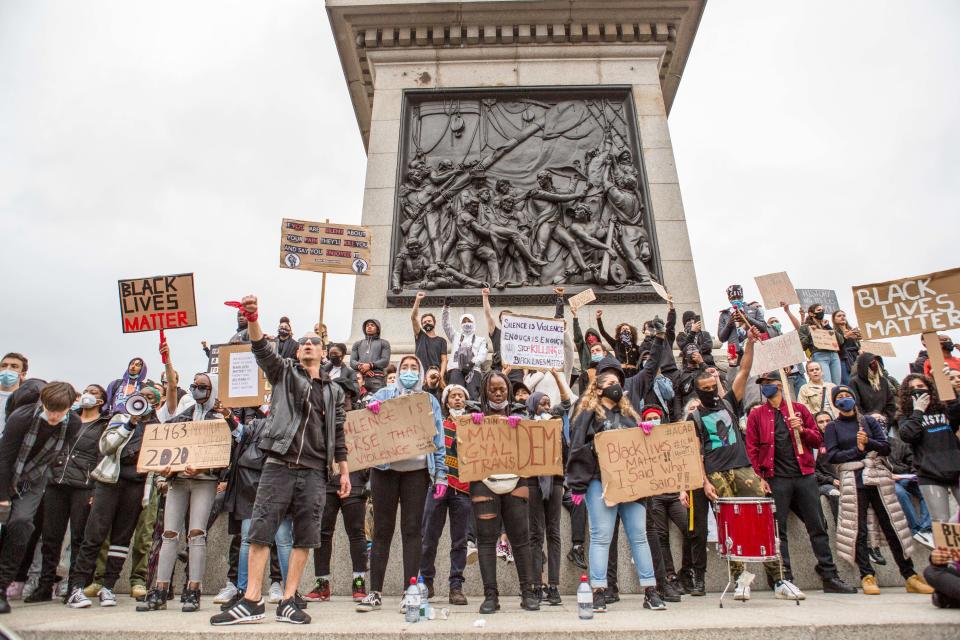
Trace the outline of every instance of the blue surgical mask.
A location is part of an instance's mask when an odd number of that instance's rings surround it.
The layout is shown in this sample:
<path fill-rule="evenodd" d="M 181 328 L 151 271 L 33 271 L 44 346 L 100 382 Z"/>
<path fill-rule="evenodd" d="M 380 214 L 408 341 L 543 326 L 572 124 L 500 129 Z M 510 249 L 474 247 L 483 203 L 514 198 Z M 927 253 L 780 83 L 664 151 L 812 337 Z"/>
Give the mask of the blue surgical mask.
<path fill-rule="evenodd" d="M 409 371 L 403 371 L 398 374 L 398 382 L 406 389 L 411 389 L 415 387 L 419 380 L 419 374 L 416 372 L 407 370 Z"/>
<path fill-rule="evenodd" d="M 851 412 L 855 407 L 855 399 L 851 397 L 844 397 L 836 400 L 835 404 L 837 408 L 844 412 Z"/>
<path fill-rule="evenodd" d="M 71 410 L 74 411 L 78 411 L 81 407 L 80 403 L 79 401 L 75 401 L 71 406 Z"/>
<path fill-rule="evenodd" d="M 760 384 L 760 391 L 763 396 L 768 399 L 776 396 L 779 391 L 779 387 L 775 384 Z"/>
<path fill-rule="evenodd" d="M 591 354 L 591 362 L 596 363 L 598 363 L 601 359 L 602 361 L 603 355 L 601 354 Z"/>
<path fill-rule="evenodd" d="M 0 372 L 0 386 L 9 387 L 14 385 L 20 379 L 20 374 L 16 371 L 12 369 L 6 369 L 1 371 Z"/>
<path fill-rule="evenodd" d="M 48 415 L 46 411 L 42 410 L 39 416 L 41 420 L 49 424 Z M 70 415 L 68 411 L 60 421 L 60 423 L 64 423 L 68 421 Z"/>

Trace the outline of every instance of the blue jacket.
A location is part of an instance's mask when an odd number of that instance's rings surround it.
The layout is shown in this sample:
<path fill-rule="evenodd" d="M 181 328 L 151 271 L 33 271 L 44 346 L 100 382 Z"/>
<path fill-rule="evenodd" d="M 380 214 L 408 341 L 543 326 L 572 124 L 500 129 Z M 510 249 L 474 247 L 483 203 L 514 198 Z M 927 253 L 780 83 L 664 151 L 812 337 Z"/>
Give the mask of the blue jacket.
<path fill-rule="evenodd" d="M 436 428 L 433 441 L 437 451 L 427 456 L 427 467 L 433 484 L 447 484 L 447 468 L 445 463 L 446 451 L 444 437 L 442 412 L 439 402 L 432 394 L 422 391 L 421 386 L 423 375 L 413 391 L 425 394 L 430 399 Z M 384 401 L 401 396 L 401 389 L 398 382 L 392 385 L 382 388 L 375 393 L 372 399 Z M 387 470 L 391 467 L 387 464 L 375 468 L 382 470 Z"/>

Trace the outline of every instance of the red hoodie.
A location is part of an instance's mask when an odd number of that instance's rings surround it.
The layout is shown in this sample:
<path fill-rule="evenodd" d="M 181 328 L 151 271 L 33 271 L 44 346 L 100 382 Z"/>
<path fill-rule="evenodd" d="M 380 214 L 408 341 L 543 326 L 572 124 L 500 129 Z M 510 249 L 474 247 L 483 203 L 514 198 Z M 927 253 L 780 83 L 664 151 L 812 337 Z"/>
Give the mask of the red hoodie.
<path fill-rule="evenodd" d="M 753 409 L 748 417 L 745 438 L 747 453 L 755 472 L 763 478 L 770 478 L 774 476 L 775 434 L 775 408 L 768 402 Z M 802 421 L 801 441 L 803 445 L 803 453 L 797 453 L 796 438 L 791 437 L 801 473 L 806 475 L 815 473 L 815 459 L 813 453 L 822 445 L 822 436 L 810 412 L 803 404 L 793 402 L 794 412 Z M 789 429 L 789 415 L 785 401 L 780 404 L 779 410 Z"/>

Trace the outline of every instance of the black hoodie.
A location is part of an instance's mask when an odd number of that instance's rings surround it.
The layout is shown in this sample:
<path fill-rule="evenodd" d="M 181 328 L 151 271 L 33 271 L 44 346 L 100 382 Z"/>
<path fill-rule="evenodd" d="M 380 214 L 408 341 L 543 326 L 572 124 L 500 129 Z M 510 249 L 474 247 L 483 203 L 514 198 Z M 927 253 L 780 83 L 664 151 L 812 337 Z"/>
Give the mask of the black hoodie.
<path fill-rule="evenodd" d="M 351 353 L 350 366 L 355 370 L 359 369 L 359 363 L 371 363 L 373 371 L 382 375 L 385 368 L 389 365 L 391 354 L 390 343 L 381 337 L 381 325 L 379 321 L 371 318 L 364 321 L 361 325 L 361 329 L 364 333 L 364 337 L 353 344 Z M 373 337 L 366 336 L 365 326 L 372 322 L 378 329 Z"/>
<path fill-rule="evenodd" d="M 902 418 L 899 425 L 899 434 L 901 439 L 912 446 L 914 461 L 919 483 L 955 486 L 960 478 L 960 441 L 954 428 L 950 426 L 947 416 L 942 409 L 928 409 L 927 412 L 913 411 L 909 417 Z"/>
<path fill-rule="evenodd" d="M 864 414 L 879 413 L 885 417 L 888 425 L 893 425 L 896 412 L 895 395 L 887 381 L 881 366 L 879 373 L 879 388 L 875 389 L 869 381 L 870 363 L 878 357 L 869 353 L 861 353 L 856 362 L 856 374 L 850 378 L 850 386 L 854 392 L 861 410 Z"/>

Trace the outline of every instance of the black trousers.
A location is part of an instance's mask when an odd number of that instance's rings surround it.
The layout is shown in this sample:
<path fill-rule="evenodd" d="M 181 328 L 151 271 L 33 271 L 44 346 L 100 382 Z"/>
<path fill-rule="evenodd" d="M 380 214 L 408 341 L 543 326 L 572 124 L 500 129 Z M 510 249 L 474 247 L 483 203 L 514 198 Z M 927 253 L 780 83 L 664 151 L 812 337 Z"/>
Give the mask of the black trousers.
<path fill-rule="evenodd" d="M 563 496 L 563 507 L 568 511 L 571 522 L 571 541 L 573 546 L 584 545 L 586 539 L 587 523 L 587 510 L 584 502 L 578 505 L 574 504 L 572 500 L 572 495 L 569 490 L 565 490 Z"/>
<path fill-rule="evenodd" d="M 669 521 L 673 523 L 683 534 L 682 563 L 681 570 L 685 571 L 694 568 L 705 571 L 706 567 L 706 545 L 695 545 L 696 532 L 689 527 L 689 510 L 680 503 L 679 494 L 667 494 L 652 497 L 649 507 L 649 512 L 652 517 L 653 531 L 659 541 L 663 559 L 665 572 L 668 576 L 676 573 L 673 557 L 670 551 L 669 528 Z M 704 497 L 703 512 L 703 517 L 706 518 L 706 502 Z M 693 512 L 697 514 L 696 504 Z"/>
<path fill-rule="evenodd" d="M 941 600 L 946 599 L 945 603 L 954 607 L 960 607 L 960 573 L 950 565 L 940 566 L 930 565 L 924 571 L 924 577 L 926 581 L 940 596 Z"/>
<path fill-rule="evenodd" d="M 709 509 L 709 503 L 703 489 L 697 489 L 691 492 L 692 498 L 691 505 L 693 512 L 694 529 L 689 540 L 691 566 L 683 569 L 692 569 L 701 577 L 705 576 L 707 564 L 708 513 Z"/>
<path fill-rule="evenodd" d="M 26 551 L 35 529 L 35 519 L 40 508 L 46 482 L 44 478 L 20 489 L 20 493 L 11 499 L 10 515 L 7 523 L 3 528 L 3 537 L 0 546 L 0 588 L 5 591 L 10 582 L 15 580 L 24 558 Z"/>
<path fill-rule="evenodd" d="M 530 544 L 528 499 L 511 494 L 495 494 L 482 482 L 471 482 L 470 490 L 478 541 L 478 557 L 485 594 L 498 594 L 496 547 L 502 528 L 506 531 L 512 547 L 519 583 L 522 589 L 533 586 Z"/>
<path fill-rule="evenodd" d="M 544 498 L 537 478 L 533 478 L 529 488 L 528 510 L 529 510 L 530 541 L 532 561 L 532 573 L 535 581 L 541 581 L 543 572 L 543 547 L 545 537 L 547 544 L 548 585 L 559 585 L 560 576 L 561 544 L 560 526 L 563 495 L 562 482 L 554 478 L 550 494 Z"/>
<path fill-rule="evenodd" d="M 398 586 L 402 590 L 408 583 L 410 577 L 416 577 L 419 571 L 422 549 L 421 528 L 426 496 L 431 483 L 427 470 L 401 471 L 372 469 L 370 476 L 372 505 L 374 513 L 374 531 L 370 562 L 370 589 L 382 593 L 384 580 L 397 518 L 397 509 L 400 508 L 400 529 L 403 559 L 403 584 Z"/>
<path fill-rule="evenodd" d="M 83 536 L 83 541 L 72 565 L 70 580 L 71 587 L 83 587 L 91 582 L 102 543 L 109 538 L 110 542 L 102 583 L 106 587 L 113 590 L 129 551 L 129 545 L 140 514 L 145 482 L 120 479 L 113 484 L 97 482 L 94 488 L 93 499 Z"/>
<path fill-rule="evenodd" d="M 33 530 L 28 540 L 24 550 L 22 559 L 16 573 L 15 580 L 18 582 L 24 582 L 28 581 L 30 568 L 32 566 L 37 546 L 39 544 L 44 522 L 44 498 L 41 502 L 35 513 L 33 523 Z"/>
<path fill-rule="evenodd" d="M 787 530 L 790 511 L 797 515 L 805 526 L 817 563 L 816 571 L 823 580 L 838 576 L 837 569 L 834 563 L 829 540 L 821 509 L 819 488 L 814 473 L 803 476 L 790 478 L 775 477 L 767 479 L 772 491 L 776 509 L 776 517 L 785 580 L 794 580 L 790 564 Z"/>
<path fill-rule="evenodd" d="M 878 518 L 880 527 L 885 537 L 902 576 L 907 579 L 916 573 L 912 561 L 906 558 L 900 541 L 885 509 L 881 495 L 877 486 L 865 486 L 857 488 L 858 513 L 858 528 L 856 541 L 855 560 L 862 578 L 868 575 L 875 575 L 868 553 L 868 536 L 866 523 L 867 519 L 868 508 L 872 507 Z"/>
<path fill-rule="evenodd" d="M 43 501 L 44 510 L 41 552 L 42 558 L 40 583 L 46 587 L 58 581 L 56 572 L 60 557 L 63 540 L 69 523 L 71 550 L 71 571 L 76 562 L 77 552 L 82 545 L 84 531 L 90 510 L 90 499 L 93 494 L 92 488 L 77 488 L 59 484 L 48 484 Z"/>
<path fill-rule="evenodd" d="M 321 521 L 320 546 L 314 552 L 314 567 L 316 577 L 331 575 L 330 564 L 334 536 L 338 513 L 342 511 L 345 529 L 348 537 L 353 572 L 358 573 L 367 571 L 366 539 L 364 532 L 364 525 L 366 513 L 366 498 L 359 496 L 350 496 L 342 499 L 335 493 L 328 492 Z"/>

